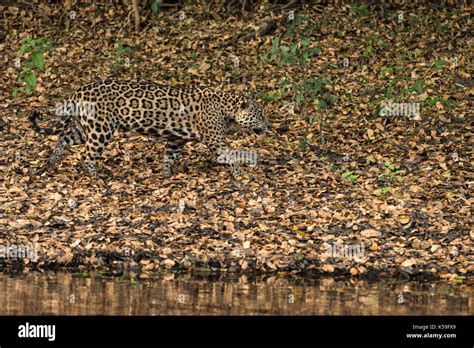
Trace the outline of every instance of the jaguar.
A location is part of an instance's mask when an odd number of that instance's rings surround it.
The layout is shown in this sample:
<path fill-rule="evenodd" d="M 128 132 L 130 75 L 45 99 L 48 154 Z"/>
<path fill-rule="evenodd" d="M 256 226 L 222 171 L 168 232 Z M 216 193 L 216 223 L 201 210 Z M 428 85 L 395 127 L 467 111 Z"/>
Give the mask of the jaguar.
<path fill-rule="evenodd" d="M 150 135 L 165 141 L 163 168 L 163 175 L 166 179 L 172 175 L 172 167 L 182 154 L 184 145 L 190 141 L 199 141 L 206 145 L 216 160 L 223 153 L 229 153 L 229 148 L 225 138 L 229 124 L 235 123 L 244 128 L 249 128 L 259 135 L 268 132 L 269 124 L 264 114 L 264 108 L 255 99 L 231 93 L 226 93 L 214 88 L 195 86 L 190 87 L 164 86 L 151 83 L 139 83 L 111 80 L 92 82 L 79 88 L 70 97 L 61 110 L 62 117 L 59 123 L 51 128 L 43 128 L 38 125 L 38 120 L 42 115 L 37 111 L 33 111 L 29 118 L 30 124 L 35 131 L 44 135 L 59 135 L 56 146 L 46 163 L 35 172 L 41 174 L 60 160 L 65 149 L 72 145 L 85 145 L 80 159 L 85 173 L 90 176 L 98 176 L 96 164 L 117 129 L 124 131 L 135 131 L 141 134 Z M 243 173 L 237 161 L 223 161 L 229 169 L 232 176 L 237 179 Z"/>

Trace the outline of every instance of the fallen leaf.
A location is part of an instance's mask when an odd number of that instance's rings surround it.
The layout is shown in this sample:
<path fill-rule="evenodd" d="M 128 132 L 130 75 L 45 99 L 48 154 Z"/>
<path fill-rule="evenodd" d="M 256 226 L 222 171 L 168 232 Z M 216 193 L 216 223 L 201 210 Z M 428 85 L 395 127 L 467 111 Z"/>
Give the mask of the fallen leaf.
<path fill-rule="evenodd" d="M 360 232 L 361 235 L 367 238 L 379 237 L 383 234 L 381 232 L 373 229 L 367 229 Z"/>

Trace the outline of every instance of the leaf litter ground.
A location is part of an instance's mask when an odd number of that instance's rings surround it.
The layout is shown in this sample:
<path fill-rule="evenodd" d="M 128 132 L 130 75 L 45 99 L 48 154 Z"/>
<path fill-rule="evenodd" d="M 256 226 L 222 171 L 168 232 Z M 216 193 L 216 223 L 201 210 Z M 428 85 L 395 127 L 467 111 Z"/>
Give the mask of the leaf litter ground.
<path fill-rule="evenodd" d="M 244 36 L 269 15 L 268 6 L 244 15 L 228 16 L 201 5 L 184 8 L 184 19 L 178 11 L 168 10 L 147 16 L 140 34 L 133 34 L 126 8 L 95 5 L 78 8 L 75 20 L 69 20 L 62 7 L 44 3 L 33 9 L 2 5 L 5 32 L 0 48 L 2 67 L 0 131 L 0 245 L 9 246 L 34 244 L 39 258 L 2 258 L 0 266 L 9 270 L 52 269 L 60 267 L 109 270 L 118 275 L 130 269 L 145 278 L 161 271 L 218 272 L 254 274 L 327 274 L 376 277 L 415 276 L 440 278 L 462 282 L 473 276 L 472 187 L 472 68 L 472 38 L 468 29 L 472 24 L 472 8 L 438 8 L 434 5 L 403 7 L 403 21 L 398 17 L 400 9 L 385 7 L 365 8 L 368 13 L 356 6 L 317 7 L 296 12 L 312 20 L 309 36 L 319 51 L 303 70 L 289 64 L 276 65 L 262 60 L 261 55 L 271 50 L 274 36 L 285 33 L 287 12 L 275 10 L 274 16 L 278 23 L 275 33 L 243 42 L 235 39 L 236 34 Z M 176 85 L 205 84 L 238 93 L 250 92 L 264 102 L 273 131 L 264 138 L 235 131 L 229 136 L 232 148 L 258 151 L 258 166 L 248 167 L 239 187 L 235 185 L 225 169 L 210 162 L 205 148 L 199 144 L 189 144 L 173 178 L 166 179 L 161 176 L 162 143 L 133 133 L 117 135 L 105 151 L 101 168 L 106 180 L 86 178 L 79 170 L 78 151 L 69 152 L 58 168 L 41 176 L 30 175 L 46 159 L 56 139 L 39 137 L 29 128 L 27 117 L 32 110 L 46 110 L 63 101 L 74 88 L 91 81 L 110 78 Z M 56 45 L 45 57 L 45 71 L 38 73 L 35 93 L 15 99 L 11 93 L 20 70 L 14 65 L 21 38 L 48 36 Z M 268 101 L 268 96 L 280 93 L 276 83 L 287 77 L 296 79 L 304 75 L 330 79 L 324 91 L 336 100 L 328 107 L 318 107 L 318 101 L 303 100 L 303 108 L 287 111 L 291 97 Z M 378 101 L 408 90 L 410 100 L 421 101 L 420 117 L 391 117 L 381 115 Z M 54 115 L 45 122 L 55 122 Z"/>

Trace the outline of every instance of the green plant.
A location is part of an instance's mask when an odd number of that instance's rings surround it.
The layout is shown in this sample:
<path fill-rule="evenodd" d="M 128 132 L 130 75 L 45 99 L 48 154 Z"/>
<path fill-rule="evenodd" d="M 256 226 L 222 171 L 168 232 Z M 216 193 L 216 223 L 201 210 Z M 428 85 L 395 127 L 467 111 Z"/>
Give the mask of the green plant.
<path fill-rule="evenodd" d="M 430 20 L 436 28 L 436 31 L 439 33 L 447 30 L 449 26 L 448 23 L 444 23 L 444 24 L 437 18 L 432 18 Z"/>
<path fill-rule="evenodd" d="M 387 87 L 385 91 L 385 98 L 388 99 L 392 99 L 393 97 L 393 85 L 392 87 L 391 85 Z"/>
<path fill-rule="evenodd" d="M 370 14 L 368 9 L 364 6 L 363 5 L 357 6 L 358 5 L 353 5 L 350 10 L 350 12 L 354 14 L 359 15 L 366 17 Z"/>
<path fill-rule="evenodd" d="M 378 176 L 380 177 L 378 178 L 387 180 L 388 182 L 392 182 L 397 181 L 401 183 L 404 181 L 402 176 L 404 172 L 396 168 L 396 166 L 389 162 L 385 162 L 386 171 Z"/>
<path fill-rule="evenodd" d="M 376 190 L 375 193 L 375 195 L 379 196 L 383 195 L 388 194 L 391 192 L 391 187 L 387 186 Z"/>
<path fill-rule="evenodd" d="M 353 94 L 354 93 L 350 92 L 346 95 L 348 95 L 349 102 L 351 102 L 352 104 L 353 100 Z"/>
<path fill-rule="evenodd" d="M 363 52 L 363 56 L 368 58 L 369 57 L 373 57 L 374 55 L 374 50 L 372 45 L 368 45 L 364 50 Z"/>
<path fill-rule="evenodd" d="M 35 39 L 28 37 L 23 39 L 22 40 L 22 44 L 17 54 L 18 60 L 26 54 L 29 54 L 17 79 L 16 84 L 24 86 L 24 92 L 28 95 L 32 93 L 36 87 L 37 79 L 36 71 L 44 71 L 45 68 L 44 63 L 44 53 L 50 51 L 53 46 L 47 37 L 42 37 Z M 13 89 L 12 94 L 14 97 L 18 97 L 19 87 L 17 86 Z"/>
<path fill-rule="evenodd" d="M 446 64 L 445 60 L 438 60 L 433 66 L 434 69 L 442 69 Z"/>
<path fill-rule="evenodd" d="M 305 67 L 310 57 L 315 54 L 320 52 L 320 49 L 315 47 L 310 47 L 311 41 L 307 38 L 297 39 L 293 42 L 286 44 L 281 41 L 281 34 L 272 39 L 272 47 L 270 52 L 265 53 L 261 56 L 262 60 L 270 62 L 270 63 L 275 62 L 277 65 L 282 66 L 287 63 L 294 65 L 298 64 L 301 67 Z"/>
<path fill-rule="evenodd" d="M 127 61 L 128 57 L 123 57 L 129 54 L 132 50 L 130 46 L 125 46 L 121 41 L 117 41 L 116 45 L 115 43 L 115 48 L 113 62 L 111 69 L 114 70 L 119 66 L 122 62 Z"/>
<path fill-rule="evenodd" d="M 325 98 L 317 98 L 322 90 L 322 89 L 325 84 L 330 84 L 330 81 L 327 79 L 316 79 L 311 77 L 300 83 L 293 84 L 291 88 L 294 96 L 294 100 L 297 106 L 299 106 L 303 100 L 318 100 L 318 106 L 320 109 L 324 109 L 328 107 L 328 105 L 333 104 L 335 99 L 330 93 L 324 96 Z"/>
<path fill-rule="evenodd" d="M 376 105 L 377 105 L 385 100 L 385 97 L 380 97 L 382 98 L 378 98 L 372 101 L 368 104 L 371 108 L 372 107 Z"/>
<path fill-rule="evenodd" d="M 283 100 L 288 97 L 292 99 L 297 109 L 304 105 L 300 110 L 304 119 L 309 119 L 308 123 L 311 124 L 317 120 L 313 117 L 307 118 L 308 107 L 316 104 L 319 109 L 324 109 L 335 102 L 335 97 L 326 89 L 324 89 L 325 85 L 331 85 L 330 80 L 323 78 L 309 77 L 306 68 L 313 56 L 319 53 L 320 49 L 312 42 L 312 36 L 316 23 L 310 23 L 312 19 L 301 16 L 289 16 L 287 27 L 285 33 L 275 36 L 272 40 L 272 45 L 269 51 L 261 55 L 261 60 L 269 64 L 275 64 L 279 66 L 290 65 L 291 75 L 285 73 L 283 78 L 276 82 L 274 86 L 278 93 L 268 92 L 264 99 L 269 100 Z M 318 117 L 320 133 L 322 133 L 323 123 L 322 117 Z M 305 150 L 308 144 L 303 142 L 298 146 L 302 152 Z"/>
<path fill-rule="evenodd" d="M 393 163 L 387 162 L 383 165 L 387 166 L 385 167 L 392 171 L 395 171 L 396 169 L 395 165 L 391 164 Z"/>
<path fill-rule="evenodd" d="M 351 182 L 355 182 L 359 176 L 359 175 L 353 173 L 353 172 L 346 170 L 341 176 L 345 179 Z"/>
<path fill-rule="evenodd" d="M 386 75 L 391 75 L 395 73 L 396 74 L 402 73 L 406 71 L 406 68 L 402 66 L 385 66 L 387 67 L 383 67 L 380 72 L 380 76 L 383 77 Z"/>
<path fill-rule="evenodd" d="M 363 39 L 367 44 L 371 44 L 373 43 L 377 45 L 381 48 L 386 48 L 388 47 L 388 43 L 384 40 L 382 38 L 379 34 L 367 34 Z"/>
<path fill-rule="evenodd" d="M 416 16 L 411 16 L 408 18 L 408 22 L 411 27 L 414 27 L 419 26 L 423 23 L 422 19 Z"/>
<path fill-rule="evenodd" d="M 444 99 L 439 97 L 436 97 L 432 98 L 428 98 L 427 101 L 428 106 L 430 107 L 434 106 L 437 102 L 439 102 L 445 106 L 449 108 L 450 108 L 453 106 L 452 103 L 447 100 Z"/>
<path fill-rule="evenodd" d="M 279 95 L 276 93 L 270 91 L 263 95 L 263 99 L 267 101 L 277 101 L 279 99 Z"/>
<path fill-rule="evenodd" d="M 426 87 L 427 86 L 423 80 L 417 80 L 408 90 L 408 92 L 412 92 L 419 94 L 423 92 Z"/>
<path fill-rule="evenodd" d="M 288 21 L 285 33 L 286 37 L 294 36 L 292 37 L 300 36 L 304 36 L 312 32 L 315 23 L 309 23 L 312 21 L 309 17 L 298 15 L 294 15 L 292 20 L 288 15 Z"/>
<path fill-rule="evenodd" d="M 151 9 L 153 13 L 157 13 L 159 10 L 162 4 L 161 0 L 152 0 L 151 3 Z"/>
<path fill-rule="evenodd" d="M 302 152 L 306 151 L 305 150 L 311 142 L 311 139 L 310 139 L 304 138 L 306 139 L 301 140 L 298 145 L 298 150 Z"/>
<path fill-rule="evenodd" d="M 298 65 L 302 68 L 306 66 L 310 58 L 315 54 L 320 53 L 320 49 L 314 46 L 309 36 L 313 26 L 307 25 L 301 26 L 301 24 L 306 24 L 312 20 L 310 18 L 296 15 L 293 20 L 289 20 L 289 24 L 285 32 L 285 36 L 278 35 L 272 39 L 272 48 L 261 56 L 262 60 L 271 63 L 273 62 L 280 66 L 288 63 L 292 65 Z"/>
<path fill-rule="evenodd" d="M 405 88 L 402 86 L 407 84 L 406 83 L 411 81 L 409 74 L 405 68 L 401 66 L 385 66 L 380 71 L 380 77 L 390 76 L 390 80 L 384 92 L 384 96 L 373 101 L 369 103 L 369 106 L 374 106 L 385 100 L 392 100 L 390 101 L 395 102 L 402 100 L 406 103 L 411 94 L 419 94 L 423 93 L 425 89 L 429 86 L 426 82 L 420 79 L 416 80 L 409 88 Z M 404 82 L 403 84 L 399 84 L 400 80 Z"/>

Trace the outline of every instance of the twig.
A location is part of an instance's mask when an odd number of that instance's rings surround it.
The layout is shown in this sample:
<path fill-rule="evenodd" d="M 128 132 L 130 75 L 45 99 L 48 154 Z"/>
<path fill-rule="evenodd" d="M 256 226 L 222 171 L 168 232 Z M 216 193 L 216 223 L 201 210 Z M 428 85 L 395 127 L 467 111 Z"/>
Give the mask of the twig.
<path fill-rule="evenodd" d="M 238 41 L 240 41 L 240 40 L 245 42 L 249 41 L 253 39 L 258 35 L 259 36 L 264 36 L 269 34 L 273 32 L 277 27 L 277 22 L 274 20 L 270 18 L 266 18 L 263 22 L 258 28 L 258 29 L 253 31 L 253 32 L 243 36 L 237 37 L 235 37 L 223 45 L 225 46 L 229 46 L 234 44 Z"/>
<path fill-rule="evenodd" d="M 137 32 L 137 34 L 140 30 L 140 18 L 138 2 L 137 0 L 132 0 L 133 2 L 134 13 L 135 19 L 135 32 Z"/>

